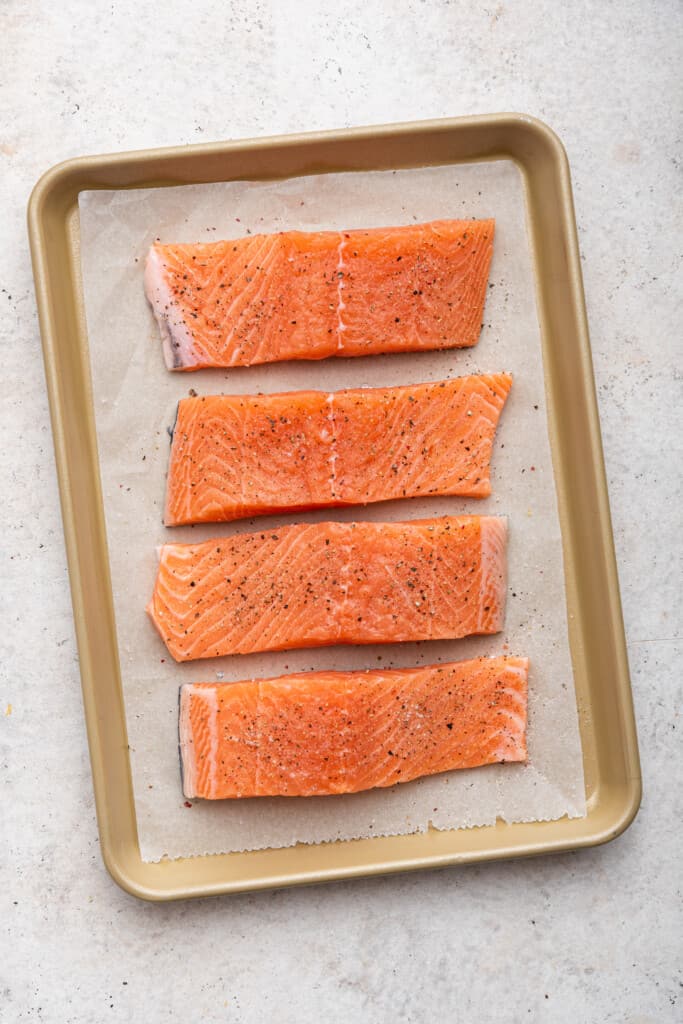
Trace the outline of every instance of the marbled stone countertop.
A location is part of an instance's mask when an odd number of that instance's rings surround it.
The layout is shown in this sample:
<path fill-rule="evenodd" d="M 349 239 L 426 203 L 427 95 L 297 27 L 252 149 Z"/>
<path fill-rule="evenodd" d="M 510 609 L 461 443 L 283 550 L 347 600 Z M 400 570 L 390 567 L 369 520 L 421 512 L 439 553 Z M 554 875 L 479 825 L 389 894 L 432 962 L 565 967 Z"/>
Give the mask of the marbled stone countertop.
<path fill-rule="evenodd" d="M 315 3 L 301 0 L 183 2 L 6 0 L 0 7 L 0 332 L 5 373 L 1 410 L 0 478 L 4 483 L 0 548 L 4 629 L 0 675 L 0 754 L 2 762 L 0 1018 L 8 1022 L 172 1021 L 261 1022 L 429 1021 L 674 1022 L 683 1014 L 680 877 L 682 804 L 680 783 L 681 631 L 681 316 L 680 309 L 682 8 L 675 0 L 492 2 Z M 505 110 L 525 111 L 549 122 L 566 144 L 571 165 L 644 777 L 643 808 L 631 829 L 607 847 L 571 855 L 164 906 L 142 904 L 113 885 L 100 860 L 39 336 L 25 226 L 25 206 L 31 187 L 46 167 L 74 155 L 303 130 Z"/>

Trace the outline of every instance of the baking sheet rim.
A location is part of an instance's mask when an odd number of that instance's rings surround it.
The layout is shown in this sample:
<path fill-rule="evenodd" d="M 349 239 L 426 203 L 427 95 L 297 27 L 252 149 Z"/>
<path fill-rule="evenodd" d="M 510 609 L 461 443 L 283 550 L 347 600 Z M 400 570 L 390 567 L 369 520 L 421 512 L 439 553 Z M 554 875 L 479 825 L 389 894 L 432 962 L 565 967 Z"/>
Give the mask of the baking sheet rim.
<path fill-rule="evenodd" d="M 29 200 L 29 230 L 57 462 L 88 733 L 103 857 L 112 876 L 125 890 L 147 899 L 167 899 L 261 888 L 559 850 L 604 842 L 621 833 L 631 823 L 640 803 L 640 775 L 601 446 L 566 155 L 556 135 L 541 122 L 520 114 L 502 114 L 278 137 L 73 159 L 54 166 L 39 180 Z M 534 144 L 539 149 L 561 198 L 560 228 L 566 248 L 568 301 L 574 313 L 578 360 L 587 400 L 586 430 L 594 468 L 599 529 L 599 546 L 607 579 L 608 614 L 614 645 L 614 683 L 619 715 L 622 760 L 621 787 L 598 771 L 586 818 L 447 831 L 441 837 L 474 833 L 490 835 L 494 845 L 476 843 L 468 849 L 368 859 L 346 865 L 274 872 L 247 879 L 215 876 L 219 861 L 301 852 L 304 847 L 215 855 L 149 864 L 142 862 L 138 848 L 118 664 L 114 657 L 117 692 L 100 692 L 91 639 L 88 635 L 83 564 L 83 544 L 78 535 L 71 474 L 89 460 L 94 489 L 87 497 L 100 529 L 98 562 L 104 557 L 110 624 L 113 628 L 106 543 L 97 463 L 92 464 L 94 424 L 88 382 L 76 382 L 88 416 L 86 452 L 70 453 L 66 435 L 70 414 L 61 395 L 65 382 L 60 371 L 69 341 L 58 321 L 61 311 L 54 305 L 45 220 L 57 216 L 69 254 L 70 287 L 67 293 L 81 346 L 88 347 L 74 271 L 74 238 L 69 246 L 69 216 L 81 190 L 94 187 L 139 187 L 153 183 L 137 175 L 156 165 L 243 155 L 254 157 L 301 148 L 304 154 L 318 146 L 387 142 L 393 144 L 432 134 L 442 142 L 463 132 L 475 133 L 474 150 L 449 156 L 452 163 L 498 158 L 512 159 L 521 167 L 529 195 Z M 402 836 L 342 841 L 305 848 L 308 854 L 317 848 L 354 845 L 360 854 L 367 844 L 409 846 L 415 840 L 427 849 L 439 844 L 430 832 Z M 111 726 L 103 731 L 97 700 L 118 703 L 117 735 L 123 743 L 118 766 L 104 749 L 105 738 L 111 741 Z M 113 821 L 111 786 L 128 784 L 128 836 L 119 835 Z M 477 148 L 476 133 L 504 134 L 512 132 L 510 148 Z M 510 838 L 510 832 L 534 830 L 537 839 L 514 843 L 495 842 L 494 831 Z M 162 184 L 178 184 L 219 179 L 181 176 Z M 177 884 L 188 862 L 194 865 L 193 880 Z M 175 864 L 177 883 L 159 881 Z M 428 159 L 423 145 L 421 165 L 449 161 Z M 598 821 L 606 812 L 604 794 L 612 795 L 606 821 Z M 104 172 L 107 182 L 83 181 Z M 369 167 L 393 166 L 383 161 L 369 163 Z M 545 356 L 547 328 L 541 323 Z M 115 656 L 116 640 L 110 635 L 109 644 Z M 401 165 L 414 167 L 418 162 L 411 158 Z M 582 739 L 587 722 L 580 716 Z M 534 250 L 534 271 L 541 275 Z M 204 868 L 204 881 L 195 877 Z"/>

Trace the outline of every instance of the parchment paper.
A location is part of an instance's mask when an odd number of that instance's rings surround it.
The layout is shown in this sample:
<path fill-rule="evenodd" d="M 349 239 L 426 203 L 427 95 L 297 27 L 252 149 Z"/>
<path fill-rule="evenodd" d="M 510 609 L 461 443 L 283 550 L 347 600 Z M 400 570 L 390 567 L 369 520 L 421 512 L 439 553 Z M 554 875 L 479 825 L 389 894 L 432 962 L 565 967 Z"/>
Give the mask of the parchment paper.
<path fill-rule="evenodd" d="M 81 255 L 100 460 L 140 845 L 144 860 L 392 834 L 513 821 L 548 820 L 585 814 L 582 762 L 567 632 L 561 540 L 547 427 L 542 358 L 521 175 L 513 163 L 503 162 L 370 173 L 322 175 L 275 182 L 238 182 L 144 190 L 85 192 L 80 197 Z M 143 294 L 142 275 L 146 251 L 153 240 L 189 242 L 291 228 L 333 229 L 390 225 L 441 218 L 496 217 L 496 240 L 481 341 L 474 349 L 171 374 L 165 369 L 157 329 Z M 395 520 L 461 513 L 502 514 L 509 516 L 509 596 L 504 634 L 449 642 L 323 649 L 243 656 L 176 665 L 144 613 L 156 575 L 156 546 L 166 541 L 197 540 L 289 521 L 337 519 Z M 529 764 L 496 766 L 451 773 L 383 790 L 339 797 L 186 803 L 181 792 L 177 747 L 178 686 L 183 682 L 239 679 L 312 669 L 408 666 L 503 652 L 530 656 Z M 492 463 L 493 496 L 483 501 L 450 498 L 410 500 L 358 508 L 212 526 L 167 529 L 161 524 L 170 436 L 177 401 L 193 388 L 200 394 L 393 385 L 506 369 L 514 374 L 513 388 L 501 421 Z"/>

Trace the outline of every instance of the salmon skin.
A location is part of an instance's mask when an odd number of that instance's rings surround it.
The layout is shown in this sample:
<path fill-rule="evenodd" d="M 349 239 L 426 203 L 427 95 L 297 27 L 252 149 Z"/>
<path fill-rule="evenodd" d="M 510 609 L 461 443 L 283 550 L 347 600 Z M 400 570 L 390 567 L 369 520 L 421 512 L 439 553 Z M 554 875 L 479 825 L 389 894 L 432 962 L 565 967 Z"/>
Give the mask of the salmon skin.
<path fill-rule="evenodd" d="M 190 544 L 166 544 L 160 550 L 160 561 L 154 591 L 147 610 L 172 655 L 177 661 L 294 648 L 458 638 L 472 634 L 492 634 L 503 628 L 506 583 L 506 520 L 494 517 L 461 516 L 392 523 L 337 523 L 302 524 Z"/>
<path fill-rule="evenodd" d="M 524 762 L 527 756 L 526 737 L 528 659 L 508 656 L 472 660 L 410 669 L 347 672 L 321 671 L 234 683 L 197 683 L 181 686 L 179 729 L 184 796 L 217 799 L 268 796 L 318 796 L 349 793 L 406 782 L 425 775 L 501 762 Z"/>
<path fill-rule="evenodd" d="M 394 352 L 474 346 L 479 338 L 494 236 L 494 220 L 440 221 L 425 224 L 364 230 L 313 232 L 290 231 L 209 243 L 152 245 L 145 264 L 145 290 L 161 331 L 166 366 L 171 370 L 195 370 L 205 367 L 231 367 L 298 359 L 316 360 L 332 356 L 357 356 Z"/>
<path fill-rule="evenodd" d="M 457 495 L 482 498 L 491 493 L 489 466 L 496 426 L 513 379 L 503 372 L 404 387 L 347 390 L 334 393 L 309 391 L 263 396 L 215 396 L 181 399 L 174 430 L 168 477 L 165 520 L 167 526 L 243 518 L 249 516 L 373 502 L 422 495 Z"/>

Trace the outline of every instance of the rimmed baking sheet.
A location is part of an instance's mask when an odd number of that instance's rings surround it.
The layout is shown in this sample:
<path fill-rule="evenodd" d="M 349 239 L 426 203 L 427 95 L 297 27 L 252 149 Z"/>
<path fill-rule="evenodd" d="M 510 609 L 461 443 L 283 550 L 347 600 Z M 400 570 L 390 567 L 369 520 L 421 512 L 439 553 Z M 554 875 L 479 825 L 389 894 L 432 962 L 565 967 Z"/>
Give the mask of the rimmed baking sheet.
<path fill-rule="evenodd" d="M 636 813 L 640 797 L 639 765 L 586 324 L 567 161 L 559 141 L 546 126 L 523 115 L 505 114 L 97 157 L 72 160 L 49 171 L 36 186 L 29 205 L 29 229 L 59 476 L 86 715 L 103 856 L 114 879 L 131 892 L 149 899 L 170 899 L 568 849 L 607 841 L 625 828 Z M 364 171 L 494 159 L 515 160 L 524 178 L 544 358 L 550 435 L 558 493 L 574 681 L 577 694 L 587 799 L 587 816 L 547 822 L 506 824 L 345 841 L 144 863 L 140 854 L 123 705 L 89 373 L 89 349 L 80 279 L 79 194 L 85 191 L 284 177 L 323 172 Z"/>

